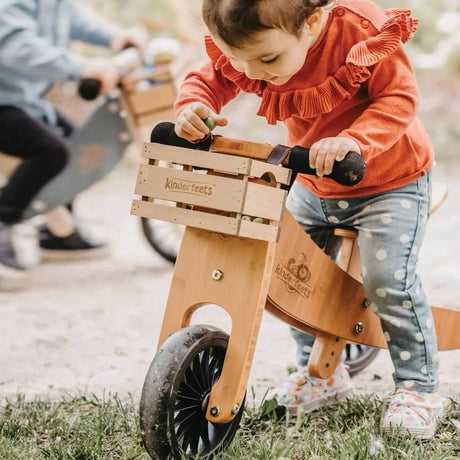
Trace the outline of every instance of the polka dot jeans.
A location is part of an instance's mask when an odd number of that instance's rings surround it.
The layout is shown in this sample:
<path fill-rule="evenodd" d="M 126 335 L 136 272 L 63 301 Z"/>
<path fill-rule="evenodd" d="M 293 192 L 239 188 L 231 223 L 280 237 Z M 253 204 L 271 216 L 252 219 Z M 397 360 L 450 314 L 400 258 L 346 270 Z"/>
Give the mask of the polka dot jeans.
<path fill-rule="evenodd" d="M 314 195 L 299 183 L 295 182 L 288 196 L 287 207 L 295 218 L 318 245 L 334 258 L 337 251 L 337 238 L 332 235 L 333 227 L 355 228 L 358 232 L 358 241 L 361 259 L 361 271 L 366 295 L 374 312 L 379 316 L 395 371 L 393 375 L 396 387 L 409 388 L 419 391 L 434 392 L 437 388 L 437 345 L 431 309 L 422 288 L 420 279 L 416 271 L 419 251 L 422 242 L 429 213 L 431 190 L 431 172 L 405 187 L 378 194 L 348 199 L 321 199 Z M 292 329 L 292 334 L 297 343 L 297 357 L 299 365 L 306 366 L 314 338 L 296 329 Z"/>

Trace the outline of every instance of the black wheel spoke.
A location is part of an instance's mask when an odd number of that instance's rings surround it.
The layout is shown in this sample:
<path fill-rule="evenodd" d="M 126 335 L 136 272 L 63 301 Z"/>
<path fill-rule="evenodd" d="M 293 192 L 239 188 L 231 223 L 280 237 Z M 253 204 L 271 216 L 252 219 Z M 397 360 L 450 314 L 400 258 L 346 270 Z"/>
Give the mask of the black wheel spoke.
<path fill-rule="evenodd" d="M 192 367 L 190 367 L 187 371 L 185 376 L 187 385 L 193 393 L 197 395 L 197 397 L 201 397 L 201 396 L 203 392 L 203 387 L 198 380 L 196 375 Z"/>
<path fill-rule="evenodd" d="M 210 353 L 211 349 L 209 348 L 205 350 L 204 350 L 202 358 L 203 367 L 202 365 L 203 375 L 203 381 L 206 386 L 210 387 L 212 384 L 212 382 L 210 378 L 209 367 L 210 357 Z"/>
<path fill-rule="evenodd" d="M 189 397 L 198 399 L 200 398 L 202 393 L 199 388 L 192 384 L 195 382 L 189 383 L 190 382 L 184 380 L 181 384 L 179 391 L 180 391 L 180 394 L 189 396 Z M 187 372 L 188 375 L 190 370 L 190 368 Z"/>
<path fill-rule="evenodd" d="M 200 388 L 205 388 L 206 386 L 206 382 L 204 378 L 204 371 L 205 365 L 203 364 L 202 357 L 203 353 L 201 353 L 195 357 L 192 364 L 196 381 Z"/>

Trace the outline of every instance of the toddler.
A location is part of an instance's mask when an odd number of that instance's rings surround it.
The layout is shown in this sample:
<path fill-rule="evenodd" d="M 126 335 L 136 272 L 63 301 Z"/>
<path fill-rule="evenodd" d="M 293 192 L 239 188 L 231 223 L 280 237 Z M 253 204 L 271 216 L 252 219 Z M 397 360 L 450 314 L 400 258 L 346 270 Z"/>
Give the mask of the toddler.
<path fill-rule="evenodd" d="M 368 0 L 278 0 L 204 0 L 202 13 L 210 34 L 204 38 L 210 60 L 202 68 L 187 75 L 178 93 L 176 133 L 191 142 L 199 141 L 210 133 L 204 119 L 213 116 L 216 126 L 226 126 L 227 120 L 219 114 L 223 106 L 243 91 L 257 94 L 261 100 L 258 112 L 270 125 L 282 120 L 287 129 L 287 145 L 310 147 L 309 166 L 316 168 L 317 176 L 299 175 L 288 196 L 287 207 L 299 223 L 318 245 L 331 255 L 336 251 L 332 231 L 336 226 L 353 228 L 358 231 L 363 283 L 372 310 L 379 316 L 394 367 L 395 393 L 391 396 L 382 424 L 383 431 L 390 433 L 393 427 L 399 427 L 417 437 L 428 438 L 434 435 L 437 424 L 445 409 L 438 391 L 437 346 L 431 311 L 416 271 L 419 253 L 430 208 L 430 187 L 433 152 L 427 133 L 416 115 L 418 98 L 414 73 L 402 45 L 412 37 L 418 23 L 407 10 L 383 10 Z M 274 394 L 279 403 L 293 409 L 301 406 L 307 411 L 349 394 L 352 388 L 346 367 L 340 363 L 331 379 L 323 380 L 310 376 L 306 368 L 313 338 L 295 329 L 293 334 L 298 346 L 298 369 Z M 358 185 L 351 187 L 341 185 L 328 178 L 335 161 L 341 161 L 349 150 L 361 153 L 367 165 L 365 178 Z"/>

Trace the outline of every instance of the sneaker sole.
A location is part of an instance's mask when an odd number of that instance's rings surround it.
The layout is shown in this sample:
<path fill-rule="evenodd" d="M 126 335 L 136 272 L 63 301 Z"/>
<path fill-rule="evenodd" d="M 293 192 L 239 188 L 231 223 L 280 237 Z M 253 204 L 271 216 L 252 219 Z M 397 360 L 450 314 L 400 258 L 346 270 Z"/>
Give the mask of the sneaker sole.
<path fill-rule="evenodd" d="M 289 406 L 285 406 L 288 411 L 293 414 L 297 413 L 299 409 L 304 412 L 307 413 L 332 405 L 338 401 L 346 398 L 354 394 L 353 387 L 347 387 L 347 388 L 324 397 L 318 398 L 313 401 L 307 403 Z"/>
<path fill-rule="evenodd" d="M 41 259 L 43 262 L 64 261 L 87 260 L 101 258 L 109 256 L 110 250 L 107 247 L 92 249 L 70 250 L 56 250 L 40 249 Z"/>
<path fill-rule="evenodd" d="M 421 439 L 428 439 L 432 438 L 435 434 L 438 427 L 438 423 L 442 421 L 445 417 L 448 411 L 450 404 L 445 404 L 442 412 L 437 418 L 437 423 L 435 423 L 431 426 L 422 428 L 423 427 L 405 427 L 398 425 L 382 426 L 381 430 L 383 434 L 390 435 L 396 433 L 406 433 Z"/>
<path fill-rule="evenodd" d="M 422 428 L 416 427 L 418 428 L 412 427 L 404 427 L 396 425 L 382 427 L 382 433 L 386 435 L 391 435 L 396 433 L 407 434 L 422 439 L 428 439 L 434 436 L 437 429 L 437 423 L 434 426 Z"/>

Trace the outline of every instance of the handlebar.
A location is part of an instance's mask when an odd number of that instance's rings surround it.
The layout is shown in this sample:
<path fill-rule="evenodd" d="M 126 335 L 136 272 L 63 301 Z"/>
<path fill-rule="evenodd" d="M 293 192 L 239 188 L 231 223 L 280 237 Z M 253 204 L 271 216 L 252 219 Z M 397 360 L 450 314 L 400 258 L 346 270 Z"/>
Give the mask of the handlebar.
<path fill-rule="evenodd" d="M 96 99 L 99 95 L 101 87 L 101 83 L 99 80 L 91 78 L 85 78 L 80 81 L 78 88 L 78 94 L 82 99 L 90 101 Z"/>
<path fill-rule="evenodd" d="M 157 64 L 170 62 L 179 54 L 180 48 L 179 42 L 175 39 L 161 38 L 156 38 L 151 40 L 142 51 L 130 45 L 115 55 L 113 57 L 113 62 L 122 77 L 124 77 L 140 66 L 144 65 L 151 66 Z M 97 79 L 85 78 L 80 81 L 78 89 L 78 93 L 84 100 L 94 100 L 100 95 L 101 83 Z"/>
<path fill-rule="evenodd" d="M 217 136 L 211 136 L 200 142 L 192 143 L 178 136 L 174 130 L 174 123 L 168 122 L 161 122 L 154 127 L 151 134 L 151 142 L 193 149 L 218 152 L 248 157 L 288 167 L 293 171 L 293 179 L 297 173 L 315 175 L 317 170 L 310 168 L 308 160 L 309 149 L 298 146 L 292 148 L 279 144 L 275 146 L 259 143 L 235 140 Z M 358 184 L 363 179 L 365 172 L 365 162 L 361 155 L 355 152 L 349 152 L 342 161 L 334 163 L 332 173 L 327 176 L 342 185 L 351 186 Z"/>

